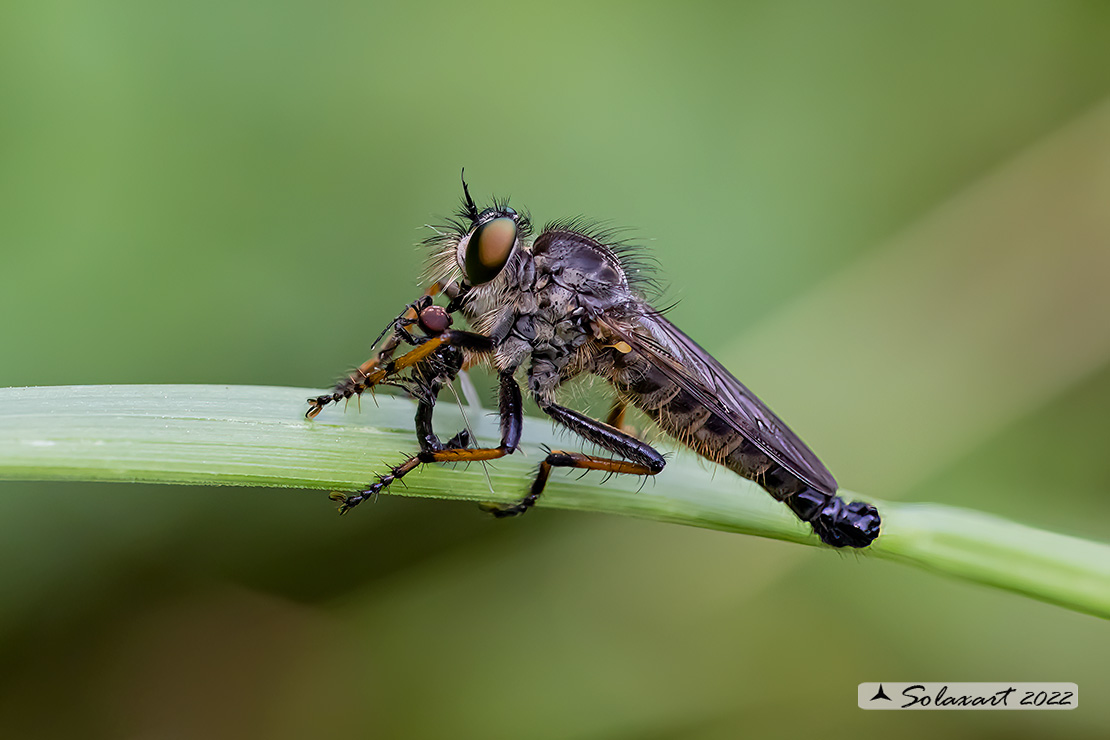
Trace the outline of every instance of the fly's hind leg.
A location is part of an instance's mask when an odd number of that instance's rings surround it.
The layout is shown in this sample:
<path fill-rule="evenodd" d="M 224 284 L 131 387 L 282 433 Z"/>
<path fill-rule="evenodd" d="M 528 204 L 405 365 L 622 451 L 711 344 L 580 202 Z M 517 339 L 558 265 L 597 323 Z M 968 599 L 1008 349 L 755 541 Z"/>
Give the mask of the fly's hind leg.
<path fill-rule="evenodd" d="M 623 430 L 627 407 L 627 403 L 619 397 L 614 400 L 609 413 L 606 418 L 606 424 L 619 430 Z"/>
<path fill-rule="evenodd" d="M 665 463 L 663 456 L 651 446 L 609 424 L 591 418 L 573 410 L 555 405 L 541 407 L 555 421 L 587 440 L 625 459 L 617 460 L 579 453 L 551 450 L 541 465 L 527 495 L 514 505 L 483 504 L 482 508 L 499 518 L 523 514 L 535 504 L 544 490 L 552 468 L 563 467 L 603 471 L 613 474 L 629 474 L 643 476 L 655 475 L 663 470 Z"/>
<path fill-rule="evenodd" d="M 626 414 L 628 407 L 628 402 L 623 398 L 618 396 L 614 401 L 606 418 L 605 423 L 633 437 L 639 438 L 641 430 L 630 424 L 626 423 Z"/>

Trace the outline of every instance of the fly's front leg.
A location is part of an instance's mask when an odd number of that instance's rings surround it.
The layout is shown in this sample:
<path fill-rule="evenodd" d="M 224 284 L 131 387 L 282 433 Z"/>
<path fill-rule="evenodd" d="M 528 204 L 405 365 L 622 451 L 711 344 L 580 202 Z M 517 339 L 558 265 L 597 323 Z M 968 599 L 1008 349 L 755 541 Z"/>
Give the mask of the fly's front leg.
<path fill-rule="evenodd" d="M 416 339 L 408 332 L 407 327 L 417 322 L 420 311 L 427 309 L 430 305 L 431 296 L 426 296 L 411 305 L 391 323 L 393 333 L 374 356 L 361 364 L 354 373 L 337 383 L 331 393 L 308 399 L 310 407 L 306 414 L 306 418 L 314 418 L 326 405 L 348 399 L 363 392 L 384 381 L 389 375 L 382 370 L 389 363 L 398 347 L 403 343 L 411 345 L 417 344 Z M 375 346 L 381 339 L 384 333 L 375 340 Z"/>
<path fill-rule="evenodd" d="M 541 407 L 552 419 L 589 441 L 625 459 L 616 460 L 579 453 L 552 450 L 541 464 L 528 494 L 516 504 L 508 505 L 483 504 L 483 508 L 498 518 L 522 514 L 534 505 L 544 490 L 552 468 L 563 467 L 604 471 L 611 474 L 654 475 L 662 471 L 665 465 L 664 457 L 651 446 L 623 432 L 611 425 L 591 418 L 571 409 L 555 405 Z"/>
<path fill-rule="evenodd" d="M 462 433 L 440 449 L 425 449 L 396 466 L 366 489 L 353 495 L 333 493 L 332 498 L 340 502 L 340 513 L 344 513 L 365 500 L 379 493 L 389 485 L 423 464 L 482 461 L 493 460 L 513 453 L 518 447 L 522 429 L 522 399 L 519 386 L 510 371 L 500 374 L 499 403 L 501 442 L 497 448 L 466 448 Z M 428 415 L 428 427 L 430 431 L 430 409 Z M 459 443 L 451 447 L 452 442 Z"/>
<path fill-rule="evenodd" d="M 435 434 L 432 422 L 435 400 L 441 387 L 440 383 L 432 383 L 426 388 L 427 398 L 419 399 L 415 420 L 415 426 L 418 440 L 422 452 L 434 452 L 449 448 L 468 448 L 470 443 L 470 435 L 466 429 L 460 431 L 445 444 L 440 441 L 439 437 Z M 452 366 L 452 370 L 457 371 Z"/>
<path fill-rule="evenodd" d="M 393 323 L 393 333 L 376 356 L 363 363 L 354 374 L 337 384 L 331 393 L 308 399 L 309 408 L 305 415 L 308 419 L 315 418 L 326 405 L 358 395 L 375 386 L 384 382 L 397 373 L 421 362 L 445 345 L 485 352 L 491 351 L 492 343 L 487 337 L 470 332 L 450 330 L 451 316 L 445 309 L 431 304 L 431 296 L 427 295 L 407 309 L 415 314 L 414 318 L 407 318 L 408 314 L 403 314 Z M 392 355 L 402 342 L 415 346 L 413 350 L 394 360 Z M 425 336 L 413 336 L 407 327 L 416 324 L 425 332 Z"/>
<path fill-rule="evenodd" d="M 381 371 L 392 359 L 393 354 L 403 342 L 413 346 L 417 342 L 408 331 L 407 327 L 417 324 L 424 326 L 423 317 L 429 309 L 436 309 L 432 304 L 433 298 L 444 288 L 439 282 L 429 287 L 422 297 L 408 306 L 375 340 L 372 344 L 377 345 L 388 332 L 393 332 L 375 355 L 361 364 L 353 374 L 336 384 L 331 393 L 307 399 L 310 407 L 306 414 L 306 418 L 313 418 L 318 415 L 324 406 L 358 395 L 389 377 Z M 450 316 L 446 314 L 447 318 L 440 331 L 450 326 Z"/>

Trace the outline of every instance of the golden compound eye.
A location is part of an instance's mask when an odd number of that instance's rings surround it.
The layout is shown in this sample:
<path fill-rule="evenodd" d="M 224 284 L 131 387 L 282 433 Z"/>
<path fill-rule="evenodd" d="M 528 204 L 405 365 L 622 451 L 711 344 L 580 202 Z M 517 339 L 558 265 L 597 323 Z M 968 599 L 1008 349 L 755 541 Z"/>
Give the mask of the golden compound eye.
<path fill-rule="evenodd" d="M 490 221 L 478 227 L 471 237 L 467 245 L 464 267 L 467 281 L 472 285 L 484 284 L 494 279 L 504 267 L 511 253 L 516 240 L 517 228 L 515 221 L 509 217 L 502 217 Z"/>

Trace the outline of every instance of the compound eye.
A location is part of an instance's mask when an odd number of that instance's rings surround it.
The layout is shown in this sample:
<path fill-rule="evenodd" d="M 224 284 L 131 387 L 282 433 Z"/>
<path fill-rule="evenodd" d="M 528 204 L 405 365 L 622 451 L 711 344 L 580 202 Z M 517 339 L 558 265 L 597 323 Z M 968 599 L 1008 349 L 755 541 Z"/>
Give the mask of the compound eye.
<path fill-rule="evenodd" d="M 464 269 L 467 281 L 472 285 L 484 284 L 494 279 L 504 267 L 511 253 L 516 240 L 517 228 L 515 221 L 509 217 L 501 217 L 490 221 L 478 227 L 472 235 L 467 245 Z"/>

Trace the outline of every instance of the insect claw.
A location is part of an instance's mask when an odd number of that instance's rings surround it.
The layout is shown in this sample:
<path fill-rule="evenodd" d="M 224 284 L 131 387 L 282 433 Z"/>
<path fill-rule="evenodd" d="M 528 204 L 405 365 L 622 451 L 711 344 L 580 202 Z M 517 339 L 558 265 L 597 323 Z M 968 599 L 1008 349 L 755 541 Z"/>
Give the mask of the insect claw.
<path fill-rule="evenodd" d="M 331 400 L 330 396 L 324 396 L 320 396 L 308 398 L 307 401 L 310 407 L 306 413 L 306 418 L 314 419 Z"/>
<path fill-rule="evenodd" d="M 505 504 L 494 502 L 479 502 L 479 509 L 484 512 L 491 514 L 497 519 L 515 516 L 522 514 L 527 510 L 527 507 L 517 504 Z"/>
<path fill-rule="evenodd" d="M 329 492 L 329 498 L 333 501 L 339 503 L 338 512 L 340 515 L 344 515 L 351 507 L 349 502 L 351 497 L 346 493 L 337 491 Z"/>

